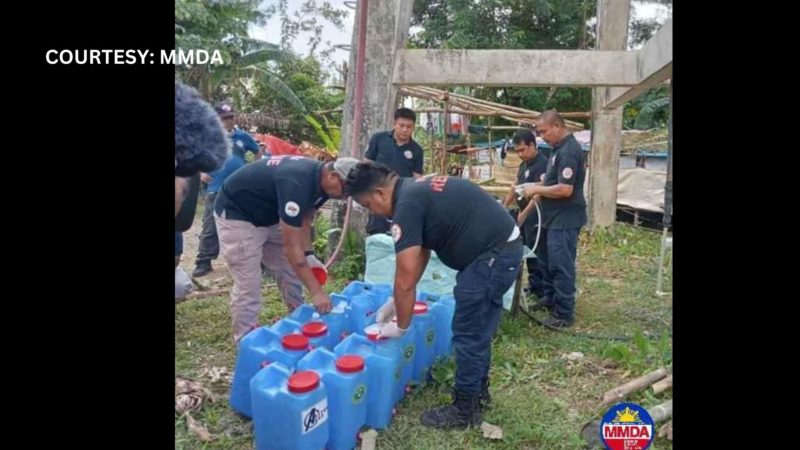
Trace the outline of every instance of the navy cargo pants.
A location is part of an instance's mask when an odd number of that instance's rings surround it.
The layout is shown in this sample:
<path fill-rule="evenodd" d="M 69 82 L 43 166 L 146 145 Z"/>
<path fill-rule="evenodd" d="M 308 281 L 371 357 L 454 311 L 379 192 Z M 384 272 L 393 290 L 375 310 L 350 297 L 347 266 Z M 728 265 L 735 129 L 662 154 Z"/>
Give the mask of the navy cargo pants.
<path fill-rule="evenodd" d="M 575 311 L 576 273 L 576 259 L 578 238 L 580 229 L 543 229 L 546 234 L 546 244 L 542 251 L 536 251 L 539 262 L 546 272 L 544 283 L 544 298 L 554 306 L 554 317 L 565 320 L 574 320 Z"/>
<path fill-rule="evenodd" d="M 481 391 L 481 381 L 488 378 L 491 356 L 491 342 L 501 316 L 503 295 L 512 285 L 518 274 L 522 257 L 522 243 L 520 238 L 482 255 L 457 274 L 454 294 L 456 305 L 452 323 L 453 337 L 453 344 L 456 360 L 455 388 L 467 394 L 478 395 Z"/>

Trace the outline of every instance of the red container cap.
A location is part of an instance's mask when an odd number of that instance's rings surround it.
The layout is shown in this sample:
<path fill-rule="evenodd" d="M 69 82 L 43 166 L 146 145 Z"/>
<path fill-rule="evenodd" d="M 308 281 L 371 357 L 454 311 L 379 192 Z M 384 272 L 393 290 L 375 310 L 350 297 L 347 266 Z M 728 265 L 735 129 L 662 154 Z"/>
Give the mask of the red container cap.
<path fill-rule="evenodd" d="M 350 373 L 359 372 L 364 369 L 364 360 L 361 356 L 355 355 L 344 355 L 336 360 L 335 365 L 337 369 L 341 372 Z"/>
<path fill-rule="evenodd" d="M 288 391 L 295 393 L 303 393 L 311 391 L 317 388 L 320 383 L 319 375 L 313 371 L 298 371 L 289 377 L 288 382 Z"/>
<path fill-rule="evenodd" d="M 380 330 L 378 326 L 373 324 L 373 325 L 368 326 L 365 330 L 365 334 L 367 338 L 371 341 L 375 341 L 379 340 Z"/>
<path fill-rule="evenodd" d="M 325 285 L 327 281 L 328 275 L 327 277 L 327 272 L 321 268 L 317 267 L 313 267 L 315 268 L 312 268 L 312 272 L 320 285 Z"/>
<path fill-rule="evenodd" d="M 327 333 L 328 327 L 324 322 L 318 321 L 314 321 L 303 325 L 302 330 L 303 335 L 310 337 L 318 337 L 323 336 Z"/>
<path fill-rule="evenodd" d="M 281 339 L 282 345 L 285 349 L 294 350 L 307 350 L 309 343 L 309 341 L 307 337 L 301 334 L 296 334 L 294 333 L 286 335 Z"/>
<path fill-rule="evenodd" d="M 426 303 L 422 302 L 416 302 L 414 306 L 414 314 L 423 314 L 428 312 L 428 306 Z"/>

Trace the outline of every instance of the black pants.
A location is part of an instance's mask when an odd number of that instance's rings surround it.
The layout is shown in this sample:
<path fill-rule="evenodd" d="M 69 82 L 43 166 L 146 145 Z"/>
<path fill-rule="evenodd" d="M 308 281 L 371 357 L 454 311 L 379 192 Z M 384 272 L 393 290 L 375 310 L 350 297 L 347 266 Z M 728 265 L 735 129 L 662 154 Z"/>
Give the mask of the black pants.
<path fill-rule="evenodd" d="M 528 275 L 528 290 L 540 299 L 545 298 L 545 285 L 546 269 L 543 267 L 541 255 L 546 254 L 547 242 L 546 235 L 546 230 L 542 229 L 540 234 L 538 243 L 534 252 L 538 258 L 531 258 L 526 260 Z M 523 225 L 523 234 L 525 245 L 531 249 L 536 242 L 536 238 L 538 226 L 538 220 L 534 217 L 532 221 L 530 217 Z"/>
<path fill-rule="evenodd" d="M 455 386 L 459 391 L 474 395 L 480 394 L 482 381 L 488 379 L 491 357 L 491 342 L 500 321 L 503 305 L 502 297 L 514 282 L 519 272 L 522 253 L 521 242 L 516 241 L 516 245 L 508 244 L 502 249 L 485 256 L 480 256 L 456 275 L 456 287 L 453 291 L 456 305 L 452 324 L 453 336 L 452 341 L 456 362 Z"/>
<path fill-rule="evenodd" d="M 214 210 L 214 203 L 217 193 L 207 193 L 205 197 L 201 233 L 199 237 L 198 254 L 195 262 L 196 265 L 209 264 L 212 260 L 217 258 L 219 254 L 219 243 L 215 221 L 213 216 Z"/>
<path fill-rule="evenodd" d="M 574 320 L 575 308 L 576 276 L 576 257 L 578 240 L 580 229 L 551 229 L 547 230 L 546 252 L 541 254 L 537 251 L 542 267 L 547 272 L 544 285 L 545 297 L 552 302 L 555 309 L 554 315 L 559 318 L 567 320 Z"/>

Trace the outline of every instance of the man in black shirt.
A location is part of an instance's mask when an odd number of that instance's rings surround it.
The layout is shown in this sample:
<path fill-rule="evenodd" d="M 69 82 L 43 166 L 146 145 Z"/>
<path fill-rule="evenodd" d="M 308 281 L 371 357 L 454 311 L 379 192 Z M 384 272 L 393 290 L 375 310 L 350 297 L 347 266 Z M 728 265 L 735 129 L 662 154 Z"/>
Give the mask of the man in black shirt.
<path fill-rule="evenodd" d="M 479 187 L 467 180 L 445 176 L 436 176 L 413 179 L 400 177 L 386 166 L 370 162 L 362 162 L 347 177 L 347 193 L 373 213 L 393 218 L 391 233 L 395 244 L 396 266 L 393 297 L 378 311 L 376 318 L 381 325 L 381 336 L 389 338 L 402 336 L 410 326 L 416 297 L 415 288 L 425 269 L 432 249 L 445 265 L 458 271 L 454 292 L 456 307 L 452 323 L 454 348 L 457 364 L 453 404 L 422 413 L 421 420 L 424 425 L 439 428 L 463 428 L 482 423 L 482 408 L 489 403 L 488 378 L 491 355 L 491 341 L 501 316 L 503 295 L 513 283 L 520 268 L 522 244 L 518 227 L 498 202 Z M 396 314 L 397 322 L 389 320 Z"/>
<path fill-rule="evenodd" d="M 551 310 L 551 314 L 545 321 L 546 325 L 557 328 L 570 326 L 574 323 L 576 280 L 576 259 L 579 231 L 587 223 L 586 203 L 583 192 L 585 177 L 584 154 L 580 145 L 566 127 L 563 118 L 554 110 L 546 111 L 538 118 L 536 128 L 540 136 L 553 147 L 548 163 L 545 177 L 542 183 L 527 183 L 520 186 L 520 191 L 527 197 L 541 197 L 542 222 L 547 234 L 546 252 L 537 252 L 542 264 L 547 268 L 544 297 L 535 307 Z"/>
<path fill-rule="evenodd" d="M 284 302 L 291 311 L 303 303 L 301 282 L 309 291 L 317 311 L 322 314 L 329 312 L 331 307 L 330 300 L 313 274 L 312 269 L 326 270 L 324 266 L 314 255 L 310 229 L 316 211 L 329 198 L 344 198 L 344 180 L 348 172 L 359 161 L 352 158 L 341 158 L 333 162 L 325 163 L 299 156 L 280 155 L 257 161 L 241 168 L 227 178 L 217 196 L 214 211 L 222 255 L 226 259 L 234 281 L 231 297 L 231 308 L 235 342 L 256 326 L 261 303 L 262 263 L 275 274 Z"/>
<path fill-rule="evenodd" d="M 394 125 L 392 130 L 375 133 L 371 138 L 367 149 L 364 155 L 366 159 L 380 163 L 388 167 L 402 177 L 418 177 L 422 175 L 424 158 L 422 147 L 412 138 L 416 120 L 416 116 L 413 110 L 406 108 L 399 108 L 394 115 Z M 387 218 L 382 216 L 370 215 L 366 230 L 368 235 L 388 233 L 391 223 Z"/>
<path fill-rule="evenodd" d="M 514 148 L 522 162 L 519 167 L 517 178 L 517 184 L 542 181 L 547 167 L 547 158 L 538 151 L 535 137 L 531 130 L 521 128 L 513 137 Z M 539 248 L 546 246 L 546 233 L 539 231 L 537 210 L 534 201 L 518 197 L 512 185 L 504 201 L 503 205 L 507 208 L 516 200 L 519 210 L 516 222 L 522 231 L 525 244 L 530 248 L 537 244 L 535 254 L 539 254 Z M 541 300 L 544 296 L 545 273 L 538 258 L 530 258 L 526 260 L 528 272 L 528 292 L 534 294 Z M 538 231 L 539 237 L 538 244 L 536 240 Z"/>

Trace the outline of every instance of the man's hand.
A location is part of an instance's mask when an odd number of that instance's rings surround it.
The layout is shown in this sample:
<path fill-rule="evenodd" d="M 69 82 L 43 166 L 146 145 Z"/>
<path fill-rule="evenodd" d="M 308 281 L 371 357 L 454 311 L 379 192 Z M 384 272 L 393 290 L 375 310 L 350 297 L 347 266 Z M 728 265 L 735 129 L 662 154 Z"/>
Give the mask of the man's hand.
<path fill-rule="evenodd" d="M 403 336 L 408 330 L 399 328 L 396 322 L 390 322 L 388 323 L 382 324 L 380 329 L 379 338 L 399 338 Z"/>
<path fill-rule="evenodd" d="M 315 306 L 317 312 L 322 315 L 329 313 L 332 307 L 330 299 L 328 295 L 324 292 L 320 292 L 319 294 L 313 296 L 312 300 Z"/>
<path fill-rule="evenodd" d="M 524 183 L 519 185 L 515 186 L 515 192 L 519 195 L 529 198 L 540 193 L 538 192 L 539 186 L 535 183 Z"/>
<path fill-rule="evenodd" d="M 387 323 L 392 319 L 395 314 L 395 306 L 393 297 L 389 297 L 388 301 L 377 311 L 376 318 L 376 322 L 383 324 Z"/>
<path fill-rule="evenodd" d="M 315 256 L 315 255 L 311 254 L 306 256 L 306 260 L 309 266 L 314 273 L 321 285 L 325 283 L 324 282 L 327 278 L 328 271 L 324 264 Z M 316 272 L 321 270 L 325 275 L 324 280 L 320 280 Z"/>
<path fill-rule="evenodd" d="M 200 178 L 203 183 L 209 184 L 213 182 L 213 177 L 206 173 L 201 173 Z"/>

